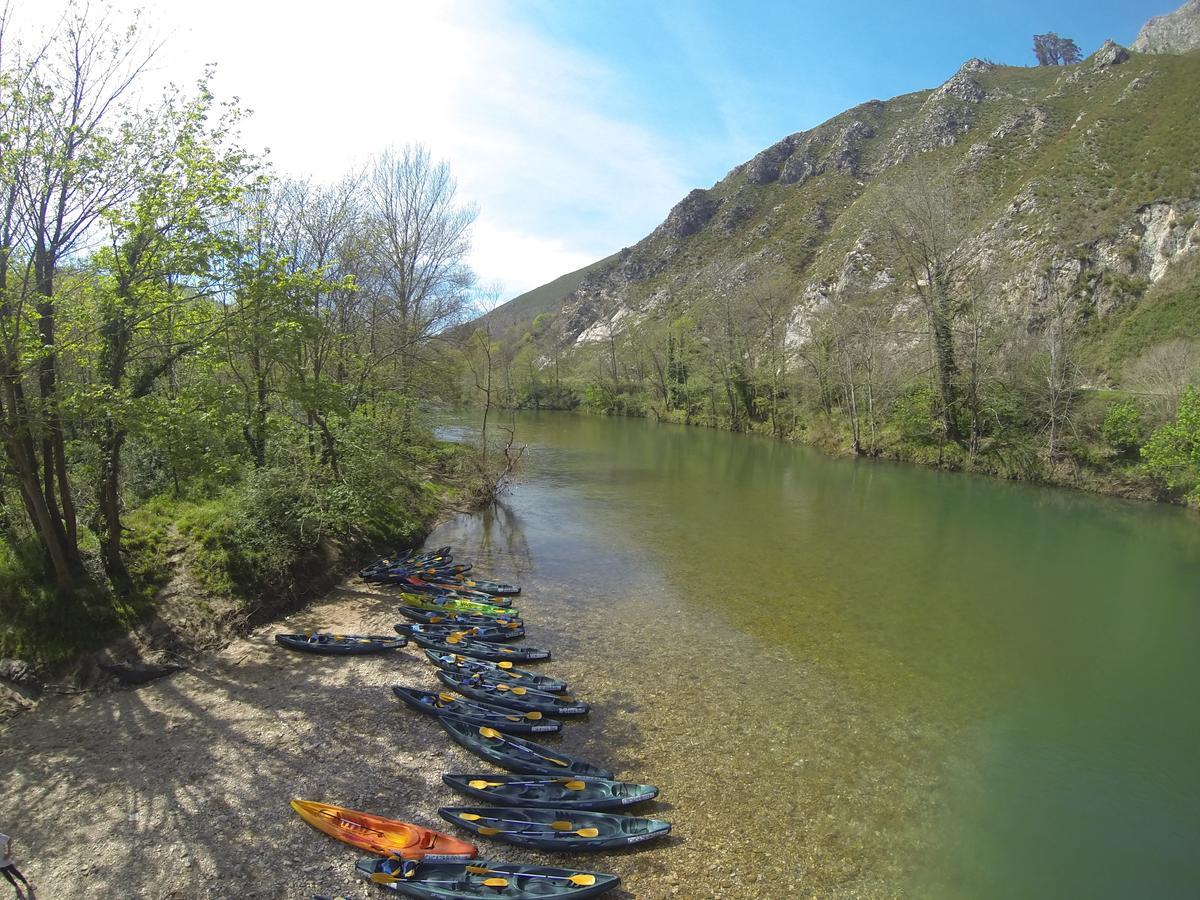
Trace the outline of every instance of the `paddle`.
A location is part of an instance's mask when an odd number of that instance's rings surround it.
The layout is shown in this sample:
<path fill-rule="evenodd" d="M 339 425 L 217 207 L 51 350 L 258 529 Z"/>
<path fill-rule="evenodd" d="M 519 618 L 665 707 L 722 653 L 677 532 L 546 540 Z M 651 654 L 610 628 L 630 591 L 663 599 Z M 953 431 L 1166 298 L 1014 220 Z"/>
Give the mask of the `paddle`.
<path fill-rule="evenodd" d="M 579 873 L 566 876 L 526 873 L 520 873 L 517 877 L 542 878 L 556 880 L 566 880 L 578 886 L 589 886 L 594 885 L 596 880 L 594 875 L 586 873 Z M 472 874 L 487 874 L 491 873 L 504 874 L 517 874 L 515 873 L 505 873 L 498 870 L 493 870 L 480 866 L 468 865 L 465 870 Z"/>
<path fill-rule="evenodd" d="M 522 750 L 559 766 L 566 767 L 571 764 L 567 761 L 543 754 L 539 753 L 523 743 L 519 743 L 505 738 L 500 732 L 495 729 L 485 726 L 479 727 L 479 733 L 483 736 L 487 738 L 499 741 Z"/>
<path fill-rule="evenodd" d="M 509 820 L 466 812 L 462 812 L 457 815 L 462 819 L 468 821 L 478 821 L 486 819 L 490 821 L 496 821 L 514 824 L 547 827 L 557 831 L 574 831 L 574 825 L 570 821 L 558 820 L 547 823 L 530 822 L 526 820 Z"/>
<path fill-rule="evenodd" d="M 530 711 L 523 714 L 523 718 L 533 721 L 539 720 L 543 717 L 541 712 L 535 711 Z M 458 702 L 459 698 L 445 692 L 441 692 L 438 696 L 440 700 L 447 703 L 452 702 Z M 519 721 L 521 717 L 515 715 L 505 714 L 505 718 L 511 721 Z"/>
<path fill-rule="evenodd" d="M 369 877 L 372 882 L 383 885 L 388 885 L 405 882 L 410 880 L 390 874 L 381 872 L 375 872 Z M 484 886 L 499 888 L 505 888 L 510 884 L 505 878 L 489 878 L 479 882 Z M 413 882 L 419 884 L 462 884 L 461 880 L 429 880 L 421 879 Z"/>
<path fill-rule="evenodd" d="M 469 665 L 478 661 L 476 661 L 460 654 L 454 654 L 454 661 L 459 664 L 465 664 Z M 509 661 L 500 661 L 495 664 L 496 667 L 500 669 L 509 669 L 513 668 L 513 663 Z"/>
<path fill-rule="evenodd" d="M 497 690 L 503 692 L 510 692 L 518 696 L 522 696 L 527 693 L 527 689 L 523 687 L 515 687 L 502 683 L 498 683 L 494 685 Z"/>
<path fill-rule="evenodd" d="M 503 683 L 497 683 L 493 686 L 499 691 L 504 692 L 510 692 L 518 696 L 523 696 L 530 691 L 523 687 L 513 687 Z M 576 698 L 570 694 L 553 695 L 553 700 L 560 700 L 568 703 L 574 702 Z M 548 694 L 548 692 L 538 692 L 536 693 Z"/>
<path fill-rule="evenodd" d="M 501 783 L 488 781 L 480 779 L 475 779 L 468 782 L 469 786 L 476 789 L 482 789 L 494 786 L 522 786 L 547 784 L 546 780 L 536 781 L 521 781 Z M 576 780 L 554 779 L 551 783 L 561 783 L 567 790 L 576 791 L 583 790 L 586 786 L 584 782 Z"/>
<path fill-rule="evenodd" d="M 527 828 L 515 830 L 504 830 L 496 828 L 486 827 L 481 826 L 476 829 L 478 833 L 484 836 L 493 836 L 499 834 L 520 834 L 537 833 L 539 829 L 531 828 Z M 599 830 L 593 827 L 588 827 L 564 833 L 568 833 L 587 838 L 593 838 L 598 836 Z"/>

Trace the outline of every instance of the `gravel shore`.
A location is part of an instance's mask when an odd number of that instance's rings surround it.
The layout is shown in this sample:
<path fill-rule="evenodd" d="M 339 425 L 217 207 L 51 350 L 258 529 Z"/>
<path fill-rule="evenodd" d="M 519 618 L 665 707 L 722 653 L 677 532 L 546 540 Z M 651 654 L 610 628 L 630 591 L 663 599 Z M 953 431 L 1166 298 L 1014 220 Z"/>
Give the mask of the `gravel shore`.
<path fill-rule="evenodd" d="M 487 765 L 451 741 L 432 719 L 410 711 L 392 696 L 392 683 L 435 688 L 433 670 L 415 645 L 384 657 L 321 657 L 284 650 L 272 641 L 276 631 L 325 630 L 388 634 L 398 617 L 394 591 L 350 579 L 299 613 L 263 626 L 175 675 L 138 688 L 47 701 L 0 732 L 1 829 L 15 837 L 16 862 L 34 882 L 38 898 L 285 898 L 386 896 L 353 872 L 359 853 L 305 825 L 287 804 L 293 798 L 314 799 L 410 821 L 471 838 L 437 816 L 437 807 L 464 802 L 439 780 L 445 771 L 487 771 Z M 540 669 L 565 679 L 594 712 L 545 742 L 616 771 L 619 778 L 659 785 L 660 799 L 631 811 L 674 822 L 670 837 L 622 852 L 550 856 L 478 837 L 482 857 L 615 872 L 624 882 L 611 898 L 895 897 L 917 845 L 914 825 L 928 806 L 934 779 L 921 758 L 940 737 L 851 701 L 815 669 L 689 608 L 672 609 L 662 593 L 632 584 L 607 595 L 539 573 L 521 553 L 492 547 L 480 570 L 527 587 L 516 603 L 529 628 L 525 644 L 552 649 L 555 658 Z M 441 542 L 464 543 L 463 559 L 479 557 L 470 519 L 444 528 Z"/>

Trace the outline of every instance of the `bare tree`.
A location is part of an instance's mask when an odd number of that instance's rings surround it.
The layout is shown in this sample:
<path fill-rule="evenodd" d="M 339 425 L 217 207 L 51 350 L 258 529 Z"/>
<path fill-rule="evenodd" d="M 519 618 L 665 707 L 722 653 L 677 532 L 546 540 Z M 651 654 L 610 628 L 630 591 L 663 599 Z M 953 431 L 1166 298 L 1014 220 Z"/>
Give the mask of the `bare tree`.
<path fill-rule="evenodd" d="M 1189 386 L 1200 385 L 1200 342 L 1183 339 L 1177 339 L 1155 345 L 1138 357 L 1129 367 L 1123 380 L 1126 387 L 1140 396 L 1143 406 L 1152 413 L 1155 423 L 1161 423 L 1174 419 L 1184 392 Z"/>
<path fill-rule="evenodd" d="M 426 148 L 417 144 L 382 152 L 370 165 L 366 185 L 367 226 L 375 271 L 387 305 L 381 310 L 390 334 L 391 345 L 387 352 L 396 356 L 400 392 L 404 396 L 411 387 L 411 367 L 423 342 L 465 318 L 474 277 L 466 263 L 470 229 L 478 213 L 472 205 L 460 205 L 456 199 L 456 185 L 446 162 L 434 162 Z"/>

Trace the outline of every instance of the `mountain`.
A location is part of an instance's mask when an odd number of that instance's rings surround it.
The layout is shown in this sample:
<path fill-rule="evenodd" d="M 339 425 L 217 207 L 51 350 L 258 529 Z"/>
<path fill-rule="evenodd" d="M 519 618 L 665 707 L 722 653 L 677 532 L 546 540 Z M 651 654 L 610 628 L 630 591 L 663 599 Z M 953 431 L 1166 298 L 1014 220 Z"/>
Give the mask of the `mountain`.
<path fill-rule="evenodd" d="M 1180 54 L 1189 52 L 1200 48 L 1200 0 L 1190 0 L 1180 8 L 1169 14 L 1151 18 L 1141 30 L 1132 45 L 1132 49 L 1139 52 Z"/>
<path fill-rule="evenodd" d="M 1180 10 L 1147 23 L 1137 41 L 1148 53 L 1132 53 L 1110 41 L 1078 65 L 1028 68 L 971 59 L 938 88 L 860 105 L 810 130 L 789 135 L 733 170 L 711 188 L 690 191 L 651 234 L 633 246 L 494 310 L 493 320 L 519 326 L 556 307 L 563 346 L 587 344 L 733 292 L 747 292 L 767 283 L 795 298 L 789 328 L 794 345 L 804 341 L 814 316 L 842 295 L 892 278 L 878 252 L 879 222 L 898 183 L 918 172 L 971 181 L 983 188 L 973 226 L 979 254 L 1007 253 L 1017 268 L 1004 287 L 1005 303 L 1020 305 L 1034 322 L 1053 283 L 1072 284 L 1097 335 L 1138 308 L 1177 260 L 1200 244 L 1200 131 L 1194 111 L 1200 108 L 1200 55 L 1178 55 L 1174 49 L 1195 46 L 1200 0 L 1192 0 Z"/>
<path fill-rule="evenodd" d="M 517 296 L 469 323 L 467 329 L 486 327 L 498 333 L 513 326 L 530 323 L 541 314 L 560 310 L 564 301 L 580 287 L 588 275 L 605 267 L 616 259 L 615 254 L 582 268 L 559 277 L 546 284 Z"/>

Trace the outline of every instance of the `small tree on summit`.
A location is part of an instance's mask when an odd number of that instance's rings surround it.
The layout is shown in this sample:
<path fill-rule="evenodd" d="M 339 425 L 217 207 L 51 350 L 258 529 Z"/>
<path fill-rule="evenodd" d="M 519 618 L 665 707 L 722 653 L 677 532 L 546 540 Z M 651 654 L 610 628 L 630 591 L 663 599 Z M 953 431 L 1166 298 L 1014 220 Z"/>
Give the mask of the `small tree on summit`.
<path fill-rule="evenodd" d="M 1082 54 L 1073 39 L 1060 37 L 1053 32 L 1033 36 L 1033 51 L 1040 65 L 1065 65 L 1077 63 L 1082 59 Z"/>

